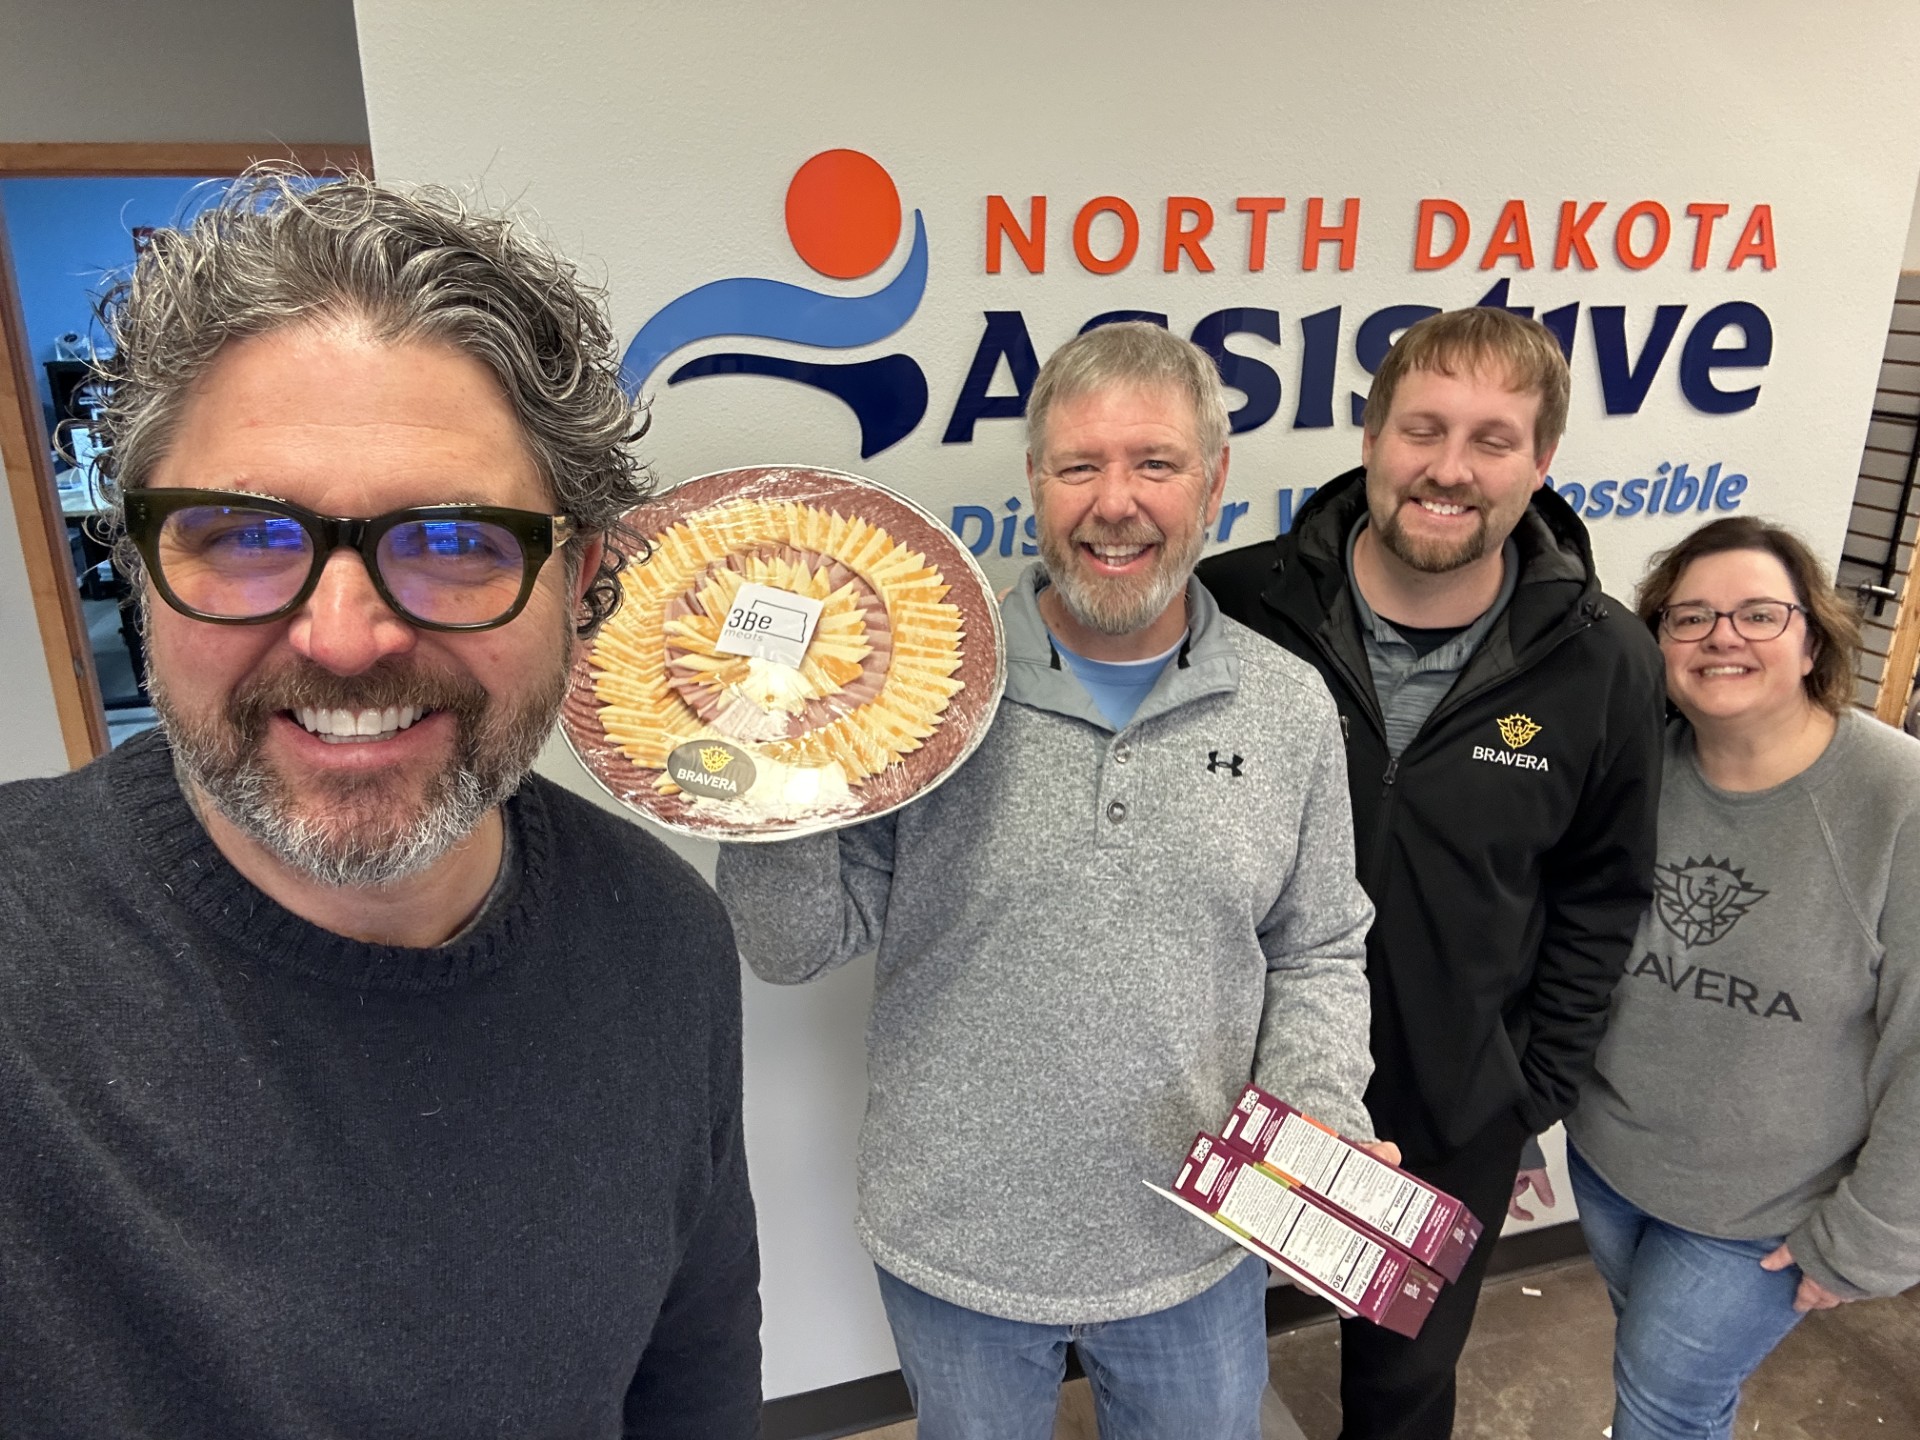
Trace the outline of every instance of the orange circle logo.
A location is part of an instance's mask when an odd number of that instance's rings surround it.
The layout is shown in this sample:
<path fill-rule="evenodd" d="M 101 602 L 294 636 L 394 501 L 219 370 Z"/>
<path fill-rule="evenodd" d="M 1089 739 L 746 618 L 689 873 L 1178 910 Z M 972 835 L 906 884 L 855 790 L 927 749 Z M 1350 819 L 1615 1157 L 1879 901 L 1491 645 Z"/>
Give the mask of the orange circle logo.
<path fill-rule="evenodd" d="M 835 279 L 856 279 L 872 273 L 892 254 L 900 235 L 902 215 L 898 190 L 885 168 L 864 152 L 837 148 L 813 156 L 796 171 L 788 187 L 785 204 L 786 227 L 797 254 L 815 271 Z"/>

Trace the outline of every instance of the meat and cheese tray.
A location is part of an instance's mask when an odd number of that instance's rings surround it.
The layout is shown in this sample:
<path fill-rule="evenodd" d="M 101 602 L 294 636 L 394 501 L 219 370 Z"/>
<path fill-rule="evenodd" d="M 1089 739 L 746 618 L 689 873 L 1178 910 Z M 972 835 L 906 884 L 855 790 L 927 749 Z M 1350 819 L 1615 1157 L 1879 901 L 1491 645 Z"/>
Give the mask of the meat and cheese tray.
<path fill-rule="evenodd" d="M 652 548 L 622 571 L 623 604 L 595 637 L 575 670 L 562 718 L 565 735 L 588 772 L 623 804 L 675 831 L 718 840 L 767 840 L 831 829 L 887 813 L 943 782 L 984 737 L 1004 685 L 1004 650 L 999 608 L 972 556 L 938 520 L 904 497 L 850 473 L 765 465 L 696 477 L 629 512 L 625 523 Z"/>

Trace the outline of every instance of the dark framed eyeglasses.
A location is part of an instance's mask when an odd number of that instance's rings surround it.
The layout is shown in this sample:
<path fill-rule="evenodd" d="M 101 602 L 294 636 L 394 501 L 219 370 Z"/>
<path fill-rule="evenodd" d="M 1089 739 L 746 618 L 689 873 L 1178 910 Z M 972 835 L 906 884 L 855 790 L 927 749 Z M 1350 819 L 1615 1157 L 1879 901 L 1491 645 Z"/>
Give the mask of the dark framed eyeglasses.
<path fill-rule="evenodd" d="M 1712 633 L 1720 618 L 1728 619 L 1735 633 L 1748 641 L 1768 641 L 1784 633 L 1795 612 L 1807 613 L 1806 607 L 1795 603 L 1757 598 L 1725 612 L 1702 604 L 1683 604 L 1664 607 L 1659 613 L 1661 632 L 1679 643 L 1698 643 Z"/>
<path fill-rule="evenodd" d="M 378 593 L 396 613 L 416 627 L 439 631 L 475 631 L 505 625 L 522 611 L 544 562 L 576 532 L 570 518 L 498 506 L 457 504 L 409 507 L 366 518 L 325 516 L 283 500 L 233 492 L 192 489 L 138 489 L 124 493 L 125 526 L 163 600 L 182 614 L 215 624 L 255 624 L 279 619 L 295 610 L 311 596 L 331 555 L 342 546 L 358 552 Z"/>

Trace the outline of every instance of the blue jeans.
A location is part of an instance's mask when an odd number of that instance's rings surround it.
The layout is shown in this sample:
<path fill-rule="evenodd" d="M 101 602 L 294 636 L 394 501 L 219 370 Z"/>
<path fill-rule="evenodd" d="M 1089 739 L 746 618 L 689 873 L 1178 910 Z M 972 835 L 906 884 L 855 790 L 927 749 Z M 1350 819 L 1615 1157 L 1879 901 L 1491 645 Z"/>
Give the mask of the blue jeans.
<path fill-rule="evenodd" d="M 1595 1263 L 1607 1285 L 1616 1316 L 1614 1440 L 1725 1440 L 1731 1433 L 1742 1383 L 1802 1317 L 1792 1306 L 1801 1275 L 1797 1266 L 1770 1273 L 1758 1264 L 1784 1237 L 1745 1241 L 1716 1239 L 1672 1226 L 1644 1212 L 1616 1192 L 1569 1146 L 1568 1165 L 1580 1221 Z"/>
<path fill-rule="evenodd" d="M 1051 1440 L 1069 1341 L 1075 1344 L 1090 1382 L 1101 1440 L 1165 1440 L 1202 1435 L 1211 1440 L 1259 1440 L 1261 1396 L 1269 1379 L 1264 1310 L 1267 1270 L 1251 1256 L 1203 1294 L 1165 1310 L 1123 1320 L 1071 1325 L 1036 1324 L 997 1318 L 945 1302 L 878 1270 L 881 1293 L 916 1412 L 920 1440 Z"/>

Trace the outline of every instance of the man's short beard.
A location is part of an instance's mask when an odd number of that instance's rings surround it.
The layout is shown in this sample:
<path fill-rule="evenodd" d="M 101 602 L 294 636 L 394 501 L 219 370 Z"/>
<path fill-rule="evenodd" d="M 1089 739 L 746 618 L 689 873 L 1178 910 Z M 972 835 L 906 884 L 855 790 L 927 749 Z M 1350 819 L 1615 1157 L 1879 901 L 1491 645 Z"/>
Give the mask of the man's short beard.
<path fill-rule="evenodd" d="M 1404 503 L 1384 516 L 1370 512 L 1370 522 L 1378 540 L 1387 551 L 1413 570 L 1427 574 L 1444 574 L 1474 563 L 1486 553 L 1489 529 L 1484 509 L 1476 508 L 1477 525 L 1472 534 L 1454 542 L 1421 541 L 1409 535 L 1399 522 L 1399 515 L 1405 506 L 1417 503 L 1416 497 L 1409 495 Z"/>
<path fill-rule="evenodd" d="M 1473 535 L 1451 545 L 1425 544 L 1414 540 L 1390 517 L 1386 524 L 1377 527 L 1379 539 L 1386 549 L 1413 570 L 1429 574 L 1443 574 L 1462 568 L 1478 560 L 1485 554 L 1487 533 L 1484 522 Z"/>
<path fill-rule="evenodd" d="M 151 675 L 152 702 L 167 732 L 184 789 L 209 799 L 226 819 L 283 863 L 322 885 L 354 888 L 386 885 L 423 871 L 471 833 L 490 810 L 516 792 L 550 732 L 567 688 L 568 666 L 559 664 L 536 692 L 509 707 L 471 679 L 433 674 L 390 660 L 349 678 L 306 662 L 250 682 L 232 694 L 218 719 L 189 719 L 177 708 L 160 673 Z M 392 775 L 337 778 L 326 790 L 303 797 L 263 759 L 262 742 L 272 715 L 308 706 L 351 711 L 410 706 L 451 713 L 455 723 L 455 756 L 426 783 L 426 792 L 411 813 L 395 813 Z"/>
<path fill-rule="evenodd" d="M 1152 525 L 1105 527 L 1089 520 L 1075 530 L 1070 545 L 1156 543 L 1162 546 L 1157 563 L 1145 578 L 1108 578 L 1087 574 L 1071 554 L 1043 525 L 1039 527 L 1041 558 L 1052 586 L 1075 621 L 1100 634 L 1117 637 L 1132 634 L 1152 624 L 1185 589 L 1205 542 L 1205 523 L 1195 523 L 1189 534 L 1175 538 L 1163 536 Z"/>

